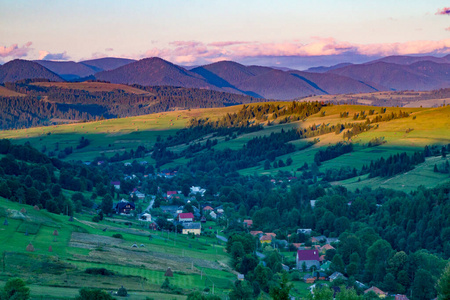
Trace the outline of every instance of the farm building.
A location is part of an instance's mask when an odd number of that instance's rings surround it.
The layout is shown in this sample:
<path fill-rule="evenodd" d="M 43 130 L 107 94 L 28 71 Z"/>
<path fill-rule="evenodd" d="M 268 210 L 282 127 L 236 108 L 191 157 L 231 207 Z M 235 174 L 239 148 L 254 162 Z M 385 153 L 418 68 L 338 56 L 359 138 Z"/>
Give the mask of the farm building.
<path fill-rule="evenodd" d="M 200 235 L 201 233 L 201 223 L 195 223 L 191 222 L 193 223 L 186 223 L 183 225 L 182 234 L 187 234 L 192 233 L 195 235 Z"/>

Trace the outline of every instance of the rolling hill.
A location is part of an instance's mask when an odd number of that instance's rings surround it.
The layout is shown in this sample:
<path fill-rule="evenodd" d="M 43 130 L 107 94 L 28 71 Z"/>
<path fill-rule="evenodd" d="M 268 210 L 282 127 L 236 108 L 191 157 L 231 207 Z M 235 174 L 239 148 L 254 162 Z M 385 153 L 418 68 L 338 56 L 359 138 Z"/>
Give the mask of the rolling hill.
<path fill-rule="evenodd" d="M 0 66 L 0 83 L 10 82 L 14 82 L 19 80 L 28 79 L 45 79 L 58 82 L 64 81 L 65 80 L 53 72 L 35 62 L 24 60 L 17 59 Z"/>
<path fill-rule="evenodd" d="M 370 85 L 384 87 L 380 90 L 428 90 L 448 87 L 450 83 L 448 76 L 442 77 L 442 74 L 446 74 L 450 72 L 450 64 L 440 64 L 428 61 L 422 61 L 407 65 L 400 65 L 392 63 L 380 62 L 376 62 L 368 64 L 352 65 L 328 71 L 330 73 L 346 76 L 366 83 Z"/>
<path fill-rule="evenodd" d="M 95 74 L 95 78 L 101 80 L 108 81 L 112 83 L 139 84 L 139 85 L 150 86 L 158 85 L 162 86 L 167 85 L 171 86 L 190 87 L 210 89 L 218 89 L 218 88 L 206 82 L 204 78 L 199 75 L 185 69 L 162 59 L 155 57 L 151 58 L 148 58 L 135 62 L 126 65 L 110 71 L 105 71 Z"/>

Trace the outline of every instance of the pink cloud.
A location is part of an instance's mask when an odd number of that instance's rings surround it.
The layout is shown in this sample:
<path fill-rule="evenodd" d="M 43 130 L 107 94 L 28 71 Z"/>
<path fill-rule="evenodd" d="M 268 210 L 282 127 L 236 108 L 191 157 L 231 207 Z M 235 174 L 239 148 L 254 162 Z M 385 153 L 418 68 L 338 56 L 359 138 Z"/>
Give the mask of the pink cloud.
<path fill-rule="evenodd" d="M 338 41 L 333 38 L 312 37 L 311 43 L 303 43 L 299 41 L 293 41 L 281 43 L 237 42 L 221 42 L 205 44 L 197 41 L 178 41 L 168 44 L 173 47 L 159 48 L 155 47 L 145 52 L 140 58 L 147 57 L 157 56 L 175 63 L 184 64 L 201 64 L 214 62 L 222 60 L 236 60 L 254 57 L 300 57 L 333 56 L 347 54 L 370 56 L 403 55 L 414 54 L 445 53 L 450 52 L 450 39 L 435 41 L 412 41 L 400 43 L 357 44 L 343 41 Z"/>
<path fill-rule="evenodd" d="M 18 44 L 14 44 L 8 47 L 4 46 L 0 46 L 0 57 L 11 57 L 16 58 L 23 57 L 27 56 L 30 51 L 34 49 L 30 48 L 31 44 L 32 46 L 32 42 L 27 42 L 26 44 L 21 47 L 18 46 Z"/>
<path fill-rule="evenodd" d="M 445 7 L 441 9 L 438 9 L 436 13 L 434 14 L 437 15 L 450 15 L 450 7 Z"/>
<path fill-rule="evenodd" d="M 217 47 L 225 47 L 230 46 L 244 44 L 248 44 L 252 42 L 244 41 L 224 41 L 222 42 L 217 42 L 209 43 L 208 46 Z"/>
<path fill-rule="evenodd" d="M 114 49 L 112 48 L 106 48 L 105 51 L 111 52 L 109 51 L 114 51 Z"/>
<path fill-rule="evenodd" d="M 448 27 L 444 29 L 447 31 L 450 31 L 450 27 Z"/>

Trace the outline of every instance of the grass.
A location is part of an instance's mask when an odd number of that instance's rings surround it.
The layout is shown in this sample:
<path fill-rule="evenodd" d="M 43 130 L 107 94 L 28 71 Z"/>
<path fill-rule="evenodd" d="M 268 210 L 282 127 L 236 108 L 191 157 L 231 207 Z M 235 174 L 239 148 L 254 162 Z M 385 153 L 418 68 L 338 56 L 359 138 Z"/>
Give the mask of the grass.
<path fill-rule="evenodd" d="M 147 296 L 157 299 L 185 299 L 185 296 L 172 295 L 169 291 L 162 291 L 160 287 L 164 280 L 164 273 L 168 263 L 174 271 L 174 277 L 170 279 L 171 283 L 187 292 L 193 289 L 201 290 L 214 284 L 216 293 L 225 294 L 235 279 L 235 275 L 224 269 L 230 269 L 226 265 L 229 259 L 223 250 L 223 246 L 215 245 L 217 239 L 202 236 L 193 240 L 182 235 L 177 235 L 143 229 L 134 220 L 132 229 L 112 217 L 97 224 L 90 222 L 91 216 L 87 214 L 75 215 L 75 222 L 69 222 L 67 216 L 51 214 L 44 210 L 36 211 L 32 207 L 0 198 L 0 215 L 7 218 L 9 225 L 0 227 L 0 241 L 2 253 L 7 253 L 4 260 L 5 269 L 1 272 L 0 282 L 12 276 L 21 276 L 31 285 L 33 297 L 42 297 L 52 299 L 65 299 L 75 297 L 80 287 L 93 286 L 109 290 L 116 289 L 123 284 L 131 293 L 130 299 L 143 299 Z M 93 245 L 91 249 L 80 248 L 71 242 L 73 232 L 82 232 L 86 238 L 85 243 Z M 85 268 L 105 268 L 118 274 L 108 278 L 84 273 Z M 118 232 L 123 235 L 125 241 L 116 245 L 99 243 L 101 236 L 111 239 L 113 234 Z M 144 258 L 143 262 L 147 261 L 156 262 L 151 264 L 127 260 L 127 253 Z M 130 247 L 132 243 L 145 244 L 145 248 L 140 248 L 133 251 Z M 36 250 L 30 253 L 25 250 L 30 241 Z M 23 232 L 34 226 L 34 233 L 26 236 Z M 44 273 L 45 276 L 36 277 L 36 272 Z M 17 213 L 23 208 L 28 211 L 23 214 Z M 51 244 L 53 252 L 47 251 Z M 53 235 L 55 228 L 59 235 Z M 119 257 L 123 252 L 126 257 Z M 149 240 L 150 233 L 153 238 Z"/>

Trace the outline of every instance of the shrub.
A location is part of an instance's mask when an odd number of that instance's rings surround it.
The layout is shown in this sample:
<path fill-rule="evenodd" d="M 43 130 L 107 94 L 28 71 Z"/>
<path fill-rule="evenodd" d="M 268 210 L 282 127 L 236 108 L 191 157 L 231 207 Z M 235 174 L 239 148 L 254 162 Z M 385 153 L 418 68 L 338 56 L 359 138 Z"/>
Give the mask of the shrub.
<path fill-rule="evenodd" d="M 123 236 L 120 234 L 113 234 L 112 237 L 115 238 L 119 239 L 123 239 Z"/>
<path fill-rule="evenodd" d="M 121 288 L 120 287 L 117 293 L 118 296 L 125 297 L 127 296 L 127 292 L 126 287 L 125 289 L 122 285 Z"/>
<path fill-rule="evenodd" d="M 114 275 L 114 272 L 111 271 L 104 268 L 87 268 L 85 271 L 85 273 L 90 274 L 97 275 L 110 276 Z"/>

